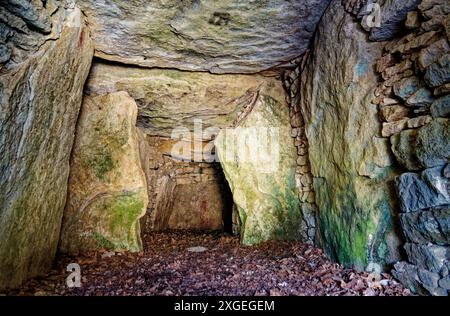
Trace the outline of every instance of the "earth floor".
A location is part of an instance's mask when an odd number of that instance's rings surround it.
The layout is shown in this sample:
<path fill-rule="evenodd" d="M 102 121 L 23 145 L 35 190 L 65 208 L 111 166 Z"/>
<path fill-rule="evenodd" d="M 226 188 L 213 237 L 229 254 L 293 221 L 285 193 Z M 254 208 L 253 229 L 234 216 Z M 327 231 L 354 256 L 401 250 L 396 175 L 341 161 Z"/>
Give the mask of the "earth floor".
<path fill-rule="evenodd" d="M 300 296 L 391 296 L 412 295 L 409 291 L 394 280 L 389 274 L 373 275 L 365 272 L 359 273 L 351 269 L 346 269 L 328 260 L 321 250 L 298 242 L 270 242 L 251 247 L 241 246 L 237 238 L 219 233 L 166 232 L 149 234 L 143 239 L 145 252 L 139 254 L 106 252 L 93 252 L 80 257 L 59 256 L 48 275 L 30 280 L 21 287 L 3 294 L 10 295 L 67 295 L 71 296 L 94 295 L 102 296 L 123 295 L 170 295 L 267 296 L 293 295 Z M 81 268 L 81 288 L 68 288 L 65 282 L 70 272 L 65 271 L 69 263 L 78 263 Z"/>

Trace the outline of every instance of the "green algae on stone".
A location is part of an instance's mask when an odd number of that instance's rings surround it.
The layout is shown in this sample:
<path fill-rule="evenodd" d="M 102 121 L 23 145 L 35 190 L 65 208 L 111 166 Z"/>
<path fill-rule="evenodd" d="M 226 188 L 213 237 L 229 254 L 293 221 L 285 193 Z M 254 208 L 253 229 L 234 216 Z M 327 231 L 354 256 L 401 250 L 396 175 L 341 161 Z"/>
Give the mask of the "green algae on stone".
<path fill-rule="evenodd" d="M 140 226 L 139 221 L 135 218 L 139 218 L 144 207 L 144 203 L 143 194 L 146 193 L 141 191 L 136 193 L 124 192 L 114 193 L 105 197 L 99 198 L 95 204 L 91 204 L 89 211 L 92 217 L 99 219 L 91 234 L 98 243 L 98 248 L 104 248 L 112 250 L 128 250 L 137 252 L 142 250 L 142 245 L 140 237 Z"/>
<path fill-rule="evenodd" d="M 145 213 L 148 201 L 147 188 L 144 173 L 141 166 L 136 126 L 137 106 L 134 100 L 125 92 L 118 92 L 101 96 L 93 97 L 85 96 L 77 128 L 76 138 L 72 156 L 67 204 L 64 214 L 60 245 L 61 252 L 76 254 L 80 252 L 104 248 L 116 250 L 142 251 L 142 245 L 140 234 L 139 218 Z"/>
<path fill-rule="evenodd" d="M 395 204 L 391 187 L 396 171 L 390 158 L 389 142 L 378 137 L 381 129 L 376 106 L 371 102 L 374 98 L 374 91 L 378 84 L 374 66 L 382 51 L 382 44 L 368 42 L 365 34 L 345 11 L 340 1 L 333 0 L 326 12 L 323 21 L 319 25 L 314 44 L 314 51 L 310 58 L 301 78 L 301 108 L 305 123 L 306 134 L 309 142 L 309 155 L 318 209 L 317 216 L 317 228 L 321 245 L 329 256 L 345 265 L 363 270 L 376 264 L 386 267 L 399 259 L 399 248 L 400 240 L 393 223 Z M 341 28 L 335 28 L 336 24 L 346 26 Z"/>
<path fill-rule="evenodd" d="M 79 9 L 66 10 L 60 5 L 58 9 L 51 17 L 53 33 L 38 40 L 39 46 L 27 51 L 18 49 L 13 62 L 2 70 L 0 77 L 0 256 L 0 289 L 19 286 L 25 279 L 44 274 L 50 269 L 56 252 L 66 196 L 69 173 L 69 160 L 74 138 L 75 127 L 81 103 L 83 88 L 91 64 L 94 48 Z M 26 45 L 37 40 L 37 32 L 26 33 L 27 43 L 22 43 Z M 17 32 L 13 38 L 20 41 L 24 40 L 22 32 Z M 29 5 L 35 7 L 38 2 Z M 85 38 L 81 44 L 79 38 Z"/>
<path fill-rule="evenodd" d="M 226 177 L 233 193 L 233 198 L 238 210 L 242 225 L 241 230 L 242 244 L 249 245 L 257 244 L 269 240 L 293 240 L 300 239 L 301 211 L 295 183 L 296 159 L 296 151 L 290 133 L 288 108 L 283 99 L 275 99 L 261 93 L 256 101 L 254 108 L 239 127 L 222 130 L 216 139 L 215 143 L 219 158 Z M 275 145 L 270 152 L 270 145 Z M 271 154 L 263 156 L 263 152 Z"/>

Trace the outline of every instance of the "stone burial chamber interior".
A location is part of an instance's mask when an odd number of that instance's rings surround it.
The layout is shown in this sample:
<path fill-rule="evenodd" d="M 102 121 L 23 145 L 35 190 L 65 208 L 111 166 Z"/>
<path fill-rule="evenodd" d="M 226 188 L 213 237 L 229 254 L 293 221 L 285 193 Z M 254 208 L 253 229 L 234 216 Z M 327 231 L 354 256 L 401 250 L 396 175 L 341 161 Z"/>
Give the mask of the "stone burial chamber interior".
<path fill-rule="evenodd" d="M 448 295 L 450 288 L 450 47 L 450 3 L 445 0 L 248 0 L 127 1 L 117 0 L 0 0 L 0 289 L 17 287 L 28 279 L 47 273 L 58 253 L 77 255 L 101 249 L 136 252 L 143 251 L 142 236 L 157 231 L 178 230 L 225 231 L 239 237 L 242 244 L 250 246 L 269 241 L 296 240 L 321 248 L 330 259 L 358 271 L 389 272 L 414 293 L 422 295 Z"/>

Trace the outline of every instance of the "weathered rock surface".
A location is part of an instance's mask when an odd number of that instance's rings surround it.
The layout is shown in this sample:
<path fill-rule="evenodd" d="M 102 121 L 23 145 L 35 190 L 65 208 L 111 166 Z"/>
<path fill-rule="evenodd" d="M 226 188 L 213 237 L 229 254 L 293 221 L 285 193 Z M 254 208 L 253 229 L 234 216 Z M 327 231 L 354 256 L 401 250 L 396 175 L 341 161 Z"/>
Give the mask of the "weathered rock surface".
<path fill-rule="evenodd" d="M 399 198 L 400 207 L 403 212 L 412 212 L 432 207 L 450 204 L 450 194 L 449 190 L 450 180 L 443 176 L 443 167 L 434 167 L 436 168 L 427 169 L 420 174 L 412 173 L 405 173 L 396 179 L 396 185 Z"/>
<path fill-rule="evenodd" d="M 443 207 L 438 207 L 433 209 L 420 212 L 414 212 L 402 214 L 400 215 L 403 231 L 408 240 L 414 243 L 427 245 L 430 242 L 439 245 L 443 245 L 450 244 L 450 206 Z"/>
<path fill-rule="evenodd" d="M 199 71 L 209 71 L 215 73 L 243 73 L 258 72 L 291 60 L 305 52 L 318 22 L 330 0 L 286 1 L 282 0 L 246 1 L 233 0 L 215 1 L 198 1 L 194 0 L 184 1 L 173 0 L 163 1 L 151 1 L 137 0 L 131 1 L 115 0 L 111 1 L 81 0 L 77 2 L 88 17 L 96 48 L 96 56 L 110 60 L 150 67 L 160 67 Z"/>
<path fill-rule="evenodd" d="M 407 241 L 406 252 L 409 262 L 401 262 L 395 265 L 394 275 L 415 293 L 426 295 L 448 295 L 446 284 L 449 262 L 439 264 L 439 268 L 432 264 L 436 249 L 445 249 L 449 243 L 449 235 L 450 215 L 448 211 L 449 199 L 449 176 L 445 169 L 450 157 L 450 130 L 446 116 L 448 116 L 448 87 L 449 75 L 448 70 L 449 52 L 448 35 L 445 31 L 450 9 L 448 1 L 442 0 L 421 0 L 417 10 L 407 12 L 406 28 L 397 27 L 398 35 L 403 35 L 386 43 L 385 52 L 377 64 L 377 69 L 384 80 L 376 91 L 377 102 L 380 106 L 380 116 L 385 122 L 383 128 L 383 136 L 390 136 L 393 154 L 406 172 L 395 181 L 400 208 L 404 213 L 400 217 L 403 233 Z M 392 98 L 393 93 L 396 97 L 395 108 L 385 110 L 384 103 L 386 98 Z M 398 6 L 408 5 L 409 1 L 395 1 Z M 448 251 L 441 252 L 440 257 L 448 256 Z M 390 122 L 389 114 L 398 120 Z M 405 106 L 409 108 L 409 112 L 401 111 Z"/>
<path fill-rule="evenodd" d="M 103 96 L 91 97 L 85 97 L 78 122 L 75 143 L 72 154 L 67 203 L 65 208 L 59 249 L 63 252 L 72 254 L 104 248 L 118 250 L 141 251 L 142 247 L 139 218 L 143 216 L 148 202 L 147 190 L 144 173 L 141 166 L 136 128 L 137 106 L 133 99 L 125 92 L 118 92 Z"/>
<path fill-rule="evenodd" d="M 444 84 L 450 82 L 450 54 L 445 54 L 447 55 L 442 56 L 438 61 L 430 65 L 426 70 L 424 78 L 427 84 L 431 87 L 437 87 Z"/>
<path fill-rule="evenodd" d="M 423 127 L 417 130 L 405 130 L 391 137 L 392 149 L 398 161 L 409 170 L 420 170 L 425 168 L 429 168 L 446 165 L 450 158 L 450 120 L 446 119 L 435 119 L 430 123 Z"/>
<path fill-rule="evenodd" d="M 445 165 L 446 163 L 450 162 L 450 119 L 435 119 L 429 124 L 419 129 L 416 144 L 416 151 L 418 159 L 424 168 L 428 168 Z"/>
<path fill-rule="evenodd" d="M 300 226 L 302 219 L 295 181 L 296 162 L 297 156 L 296 149 L 290 136 L 289 115 L 287 104 L 283 98 L 279 99 L 270 96 L 266 91 L 262 90 L 255 102 L 252 110 L 239 126 L 233 129 L 223 129 L 216 138 L 215 143 L 219 158 L 233 195 L 233 199 L 237 207 L 242 225 L 241 230 L 242 242 L 247 245 L 255 244 L 269 240 L 300 239 Z"/>
<path fill-rule="evenodd" d="M 392 272 L 395 278 L 410 289 L 415 293 L 422 295 L 429 295 L 444 296 L 448 295 L 447 290 L 441 284 L 445 283 L 446 278 L 443 278 L 438 274 L 408 263 L 406 262 L 397 262 L 394 267 L 396 268 Z"/>
<path fill-rule="evenodd" d="M 10 0 L 3 0 L 0 4 L 0 63 L 5 63 L 6 68 L 13 67 L 19 63 L 26 60 L 28 55 L 36 52 L 47 40 L 56 40 L 59 36 L 62 25 L 61 20 L 64 16 L 63 4 L 59 1 L 48 1 L 46 6 L 42 1 Z"/>
<path fill-rule="evenodd" d="M 409 170 L 420 170 L 421 166 L 419 161 L 417 157 L 416 148 L 417 134 L 418 134 L 417 130 L 405 130 L 401 132 L 390 137 L 390 139 L 392 146 L 391 148 L 397 160 L 405 167 Z"/>
<path fill-rule="evenodd" d="M 83 86 L 88 73 L 93 53 L 93 47 L 79 10 L 65 10 L 61 7 L 53 18 L 54 40 L 45 41 L 36 52 L 22 63 L 15 65 L 11 64 L 3 70 L 0 76 L 0 207 L 0 287 L 16 286 L 26 278 L 44 273 L 50 268 L 56 251 L 66 195 L 69 172 L 69 160 L 77 118 L 81 104 Z M 34 20 L 29 14 L 31 9 L 16 7 L 29 17 L 27 22 L 39 28 L 41 20 Z M 48 23 L 40 28 L 47 31 Z M 28 5 L 32 4 L 28 1 L 21 1 Z M 6 28 L 14 26 L 2 24 Z M 34 39 L 34 32 L 29 35 Z M 3 2 L 1 10 L 5 9 Z"/>
<path fill-rule="evenodd" d="M 403 261 L 395 264 L 394 267 L 395 268 L 392 272 L 393 276 L 397 279 L 408 288 L 412 290 L 415 293 L 422 295 L 427 295 L 431 294 L 423 287 L 418 275 L 417 267 L 413 265 Z"/>
<path fill-rule="evenodd" d="M 386 0 L 381 8 L 381 27 L 377 28 L 373 28 L 370 34 L 370 39 L 374 41 L 384 41 L 389 40 L 393 38 L 404 30 L 404 23 L 407 17 L 407 14 L 417 8 L 421 0 L 404 0 L 400 1 L 396 0 Z"/>
<path fill-rule="evenodd" d="M 435 245 L 419 245 L 408 243 L 404 246 L 407 253 L 409 260 L 414 264 L 418 266 L 423 267 L 429 271 L 439 273 L 449 259 L 450 257 L 450 247 L 439 246 Z"/>
<path fill-rule="evenodd" d="M 408 77 L 401 80 L 394 84 L 393 89 L 395 95 L 405 100 L 414 94 L 420 87 L 420 82 L 418 78 L 414 76 L 412 77 Z"/>
<path fill-rule="evenodd" d="M 391 177 L 388 142 L 376 137 L 381 129 L 377 114 L 377 106 L 371 103 L 377 83 L 377 76 L 373 71 L 376 60 L 380 57 L 382 49 L 378 43 L 367 42 L 365 33 L 361 31 L 350 15 L 346 14 L 339 1 L 333 1 L 324 16 L 318 30 L 310 60 L 302 75 L 301 105 L 309 144 L 309 152 L 318 208 L 317 223 L 323 246 L 328 255 L 346 265 L 365 269 L 370 262 L 382 264 L 398 261 L 399 240 L 394 231 L 392 218 L 394 208 L 387 182 Z"/>
<path fill-rule="evenodd" d="M 146 134 L 170 137 L 175 127 L 182 127 L 191 132 L 195 131 L 195 121 L 202 120 L 197 129 L 207 130 L 212 127 L 219 128 L 228 127 L 236 120 L 238 116 L 257 94 L 261 85 L 265 85 L 276 98 L 284 98 L 284 92 L 275 79 L 256 75 L 216 75 L 204 73 L 172 70 L 162 70 L 110 65 L 101 63 L 95 63 L 91 72 L 87 87 L 89 94 L 98 95 L 118 91 L 127 91 L 136 101 L 138 105 L 138 125 Z M 197 133 L 196 138 L 210 140 L 210 136 Z"/>
<path fill-rule="evenodd" d="M 434 118 L 441 117 L 450 117 L 450 95 L 446 95 L 438 99 L 434 102 L 433 103 L 430 108 L 431 113 Z"/>

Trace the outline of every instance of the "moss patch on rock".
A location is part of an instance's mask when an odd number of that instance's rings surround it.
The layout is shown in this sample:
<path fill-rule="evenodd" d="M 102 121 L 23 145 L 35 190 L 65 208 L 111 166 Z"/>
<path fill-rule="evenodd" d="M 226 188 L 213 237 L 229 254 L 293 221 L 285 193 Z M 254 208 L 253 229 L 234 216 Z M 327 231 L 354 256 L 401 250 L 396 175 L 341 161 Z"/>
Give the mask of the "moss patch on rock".
<path fill-rule="evenodd" d="M 257 244 L 269 240 L 291 240 L 300 239 L 301 211 L 295 183 L 296 160 L 297 156 L 290 132 L 288 107 L 283 99 L 276 99 L 261 93 L 253 109 L 240 126 L 234 129 L 224 129 L 218 136 L 215 143 L 220 161 L 232 192 L 234 201 L 237 206 L 242 225 L 241 232 L 242 242 L 247 245 Z M 266 156 L 264 153 L 271 153 Z"/>
<path fill-rule="evenodd" d="M 393 196 L 392 180 L 396 174 L 389 149 L 389 142 L 379 137 L 381 129 L 376 105 L 371 102 L 374 98 L 374 91 L 378 84 L 374 66 L 382 51 L 382 44 L 368 42 L 365 34 L 345 11 L 340 1 L 334 0 L 330 5 L 318 30 L 314 43 L 314 51 L 302 75 L 301 94 L 301 109 L 305 120 L 306 132 L 309 144 L 309 152 L 318 208 L 317 223 L 321 245 L 329 256 L 345 265 L 363 270 L 376 264 L 387 266 L 397 261 L 400 257 L 399 252 L 400 240 L 393 222 L 397 202 Z M 336 24 L 344 27 L 335 28 Z"/>
<path fill-rule="evenodd" d="M 75 254 L 81 252 L 105 248 L 113 250 L 121 250 L 138 251 L 142 250 L 139 221 L 145 212 L 148 200 L 145 176 L 141 166 L 136 128 L 137 106 L 134 100 L 125 92 L 118 92 L 103 96 L 93 97 L 85 97 L 80 118 L 78 124 L 75 144 L 72 156 L 69 184 L 69 194 L 64 215 L 60 246 L 62 252 Z"/>

